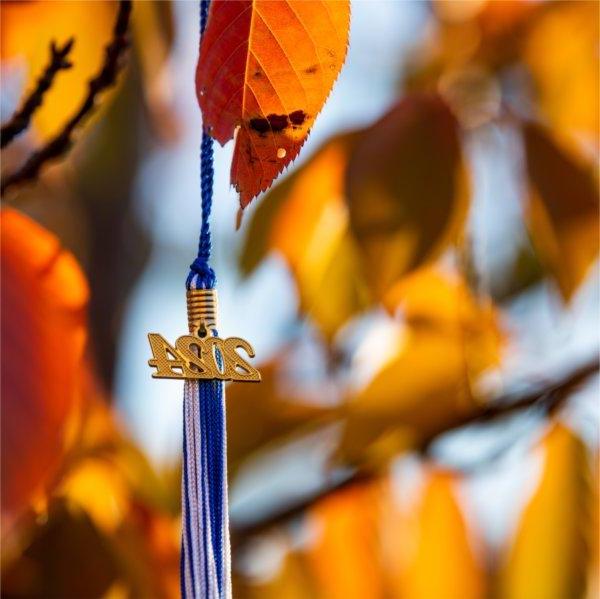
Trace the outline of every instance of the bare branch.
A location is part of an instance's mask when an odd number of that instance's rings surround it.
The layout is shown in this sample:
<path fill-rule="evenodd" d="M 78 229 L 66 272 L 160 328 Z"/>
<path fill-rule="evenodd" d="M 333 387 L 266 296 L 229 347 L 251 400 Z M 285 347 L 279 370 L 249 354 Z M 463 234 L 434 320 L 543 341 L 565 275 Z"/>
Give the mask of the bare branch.
<path fill-rule="evenodd" d="M 21 107 L 1 129 L 0 136 L 0 147 L 3 148 L 10 144 L 12 140 L 26 130 L 30 123 L 32 117 L 35 112 L 42 104 L 45 93 L 50 89 L 57 73 L 62 70 L 66 70 L 72 68 L 72 63 L 67 60 L 68 55 L 73 47 L 74 42 L 74 38 L 70 38 L 62 47 L 58 47 L 53 40 L 50 45 L 50 62 L 37 82 L 36 86 L 23 103 Z"/>
<path fill-rule="evenodd" d="M 433 441 L 442 434 L 467 426 L 498 420 L 524 410 L 537 408 L 541 410 L 543 414 L 551 414 L 560 408 L 574 390 L 600 369 L 600 361 L 597 358 L 581 366 L 562 379 L 522 396 L 507 395 L 499 398 L 489 405 L 483 406 L 478 410 L 467 415 L 442 431 L 437 432 L 424 440 L 421 446 L 421 451 L 426 451 Z"/>
<path fill-rule="evenodd" d="M 591 376 L 599 371 L 600 365 L 597 357 L 556 382 L 520 397 L 509 395 L 497 399 L 493 405 L 483 407 L 458 421 L 450 427 L 432 435 L 423 442 L 420 449 L 424 452 L 438 436 L 466 426 L 499 420 L 530 409 L 539 409 L 545 414 L 551 414 L 561 407 L 571 394 Z M 263 532 L 273 526 L 281 524 L 300 514 L 322 499 L 343 488 L 371 480 L 375 475 L 359 470 L 357 470 L 345 477 L 292 505 L 288 506 L 262 519 L 240 525 L 232 524 L 232 544 L 237 547 L 246 539 L 253 535 Z"/>
<path fill-rule="evenodd" d="M 100 94 L 115 83 L 118 73 L 121 68 L 121 57 L 129 45 L 127 34 L 131 10 L 131 0 L 120 0 L 118 13 L 113 32 L 112 40 L 105 50 L 105 60 L 98 74 L 89 81 L 87 94 L 81 105 L 74 115 L 69 119 L 61 131 L 44 146 L 32 154 L 24 164 L 15 172 L 3 179 L 0 188 L 0 193 L 5 193 L 8 188 L 36 178 L 41 168 L 48 162 L 62 156 L 73 144 L 72 133 L 93 110 Z"/>

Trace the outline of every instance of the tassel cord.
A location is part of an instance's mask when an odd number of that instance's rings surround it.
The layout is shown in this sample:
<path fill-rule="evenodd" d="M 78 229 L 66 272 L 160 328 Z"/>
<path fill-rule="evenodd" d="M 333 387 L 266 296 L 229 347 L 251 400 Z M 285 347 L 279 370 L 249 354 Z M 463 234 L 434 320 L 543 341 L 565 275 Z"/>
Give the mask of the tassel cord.
<path fill-rule="evenodd" d="M 225 599 L 231 596 L 227 490 L 225 402 L 222 382 L 215 380 L 185 381 L 184 394 L 184 441 L 182 487 L 182 526 L 181 595 L 186 599 Z M 211 241 L 210 222 L 213 194 L 214 167 L 213 160 L 213 140 L 205 130 L 202 135 L 200 154 L 200 180 L 202 216 L 197 256 L 190 266 L 190 271 L 186 281 L 186 289 L 213 289 L 217 278 L 209 263 L 212 246 Z M 200 0 L 200 33 L 204 32 L 208 16 L 209 0 Z M 217 355 L 219 366 L 223 356 Z"/>

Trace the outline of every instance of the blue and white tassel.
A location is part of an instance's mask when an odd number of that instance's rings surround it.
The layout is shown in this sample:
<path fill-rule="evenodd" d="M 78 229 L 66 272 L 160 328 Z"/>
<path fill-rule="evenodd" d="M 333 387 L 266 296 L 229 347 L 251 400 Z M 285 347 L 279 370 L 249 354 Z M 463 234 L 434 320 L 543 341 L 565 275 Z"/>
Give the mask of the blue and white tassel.
<path fill-rule="evenodd" d="M 186 380 L 184 384 L 184 425 L 182 489 L 182 541 L 181 564 L 181 595 L 186 599 L 228 599 L 231 595 L 231 572 L 228 516 L 225 395 L 222 380 Z M 191 266 L 186 285 L 187 289 L 214 289 L 216 281 L 215 273 L 209 265 L 211 242 L 209 220 L 212 204 L 214 167 L 213 162 L 213 139 L 205 132 L 202 137 L 200 158 L 202 217 L 198 254 Z M 204 31 L 208 14 L 209 0 L 200 0 L 200 33 Z M 214 328 L 210 333 L 217 335 Z"/>

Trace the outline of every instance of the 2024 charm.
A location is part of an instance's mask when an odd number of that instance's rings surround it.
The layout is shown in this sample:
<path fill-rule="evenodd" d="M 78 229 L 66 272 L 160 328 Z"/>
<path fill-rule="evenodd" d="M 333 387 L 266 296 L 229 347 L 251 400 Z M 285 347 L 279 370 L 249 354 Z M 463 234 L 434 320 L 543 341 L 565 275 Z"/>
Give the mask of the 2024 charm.
<path fill-rule="evenodd" d="M 220 338 L 214 334 L 216 325 L 216 291 L 212 289 L 192 289 L 187 292 L 189 334 L 180 336 L 173 347 L 161 334 L 149 332 L 148 337 L 153 357 L 147 363 L 156 370 L 151 376 L 155 378 L 201 380 L 215 380 L 249 382 L 261 382 L 261 376 L 259 371 L 240 355 L 239 350 L 243 350 L 252 359 L 255 354 L 251 344 L 240 337 Z"/>

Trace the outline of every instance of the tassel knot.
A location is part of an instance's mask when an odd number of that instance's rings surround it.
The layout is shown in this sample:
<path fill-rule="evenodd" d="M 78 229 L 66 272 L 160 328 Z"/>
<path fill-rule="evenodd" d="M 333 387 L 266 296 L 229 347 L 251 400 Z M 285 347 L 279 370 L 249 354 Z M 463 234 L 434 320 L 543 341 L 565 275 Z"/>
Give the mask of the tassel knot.
<path fill-rule="evenodd" d="M 214 288 L 216 283 L 216 276 L 214 271 L 203 257 L 199 256 L 190 264 L 190 272 L 185 286 L 190 289 L 192 284 L 192 280 L 195 275 L 197 275 L 196 288 L 207 289 Z"/>

